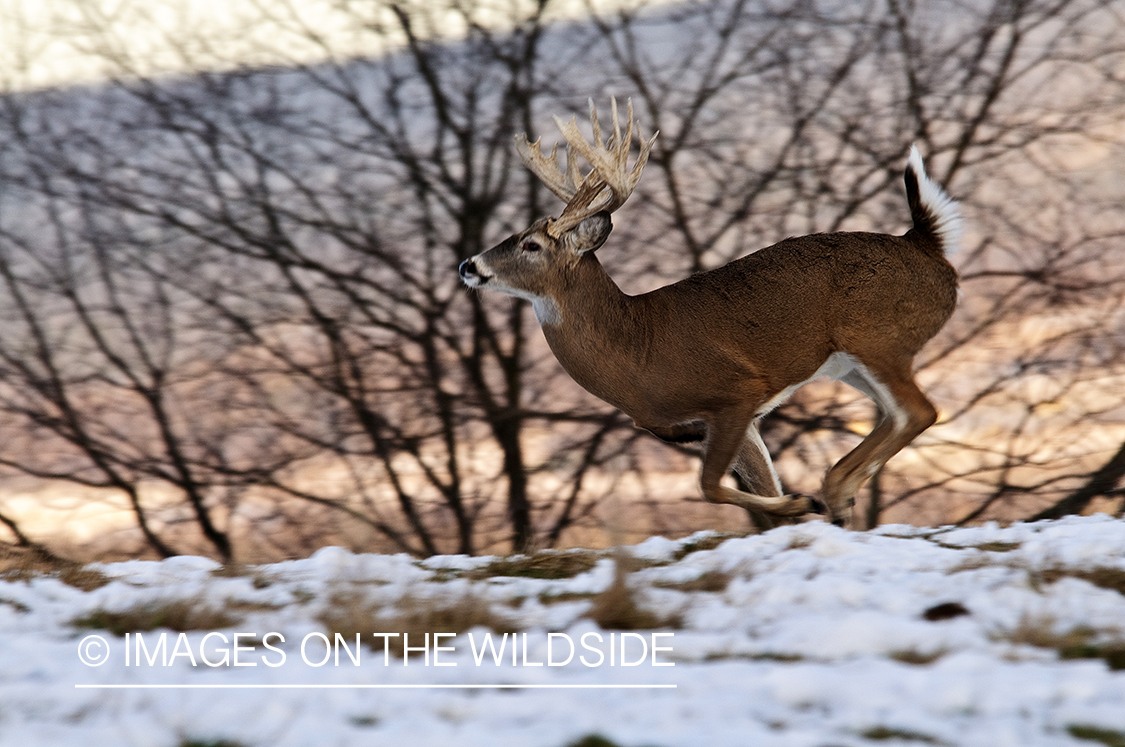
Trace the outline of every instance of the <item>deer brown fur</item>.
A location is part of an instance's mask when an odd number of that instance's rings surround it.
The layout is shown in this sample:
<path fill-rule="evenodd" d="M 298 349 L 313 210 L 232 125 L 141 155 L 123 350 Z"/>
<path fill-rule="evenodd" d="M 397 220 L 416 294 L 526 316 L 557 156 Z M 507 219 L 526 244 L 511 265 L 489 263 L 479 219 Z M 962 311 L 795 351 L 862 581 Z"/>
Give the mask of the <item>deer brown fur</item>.
<path fill-rule="evenodd" d="M 912 367 L 915 355 L 949 318 L 957 301 L 957 274 L 944 255 L 956 248 L 961 223 L 956 205 L 926 177 L 918 151 L 912 150 L 904 179 L 914 227 L 903 236 L 855 232 L 817 234 L 784 240 L 726 265 L 634 297 L 621 292 L 594 255 L 611 233 L 610 215 L 600 206 L 620 207 L 635 184 L 653 140 L 643 143 L 638 165 L 630 173 L 624 168 L 633 127 L 631 105 L 627 136 L 621 135 L 614 106 L 614 136 L 605 147 L 595 125 L 594 146 L 585 143 L 574 124 L 560 125 L 568 142 L 568 175 L 523 139 L 519 149 L 526 163 L 568 203 L 563 230 L 554 218 L 543 219 L 497 246 L 462 263 L 460 276 L 470 287 L 487 288 L 531 300 L 549 346 L 563 367 L 581 386 L 632 417 L 636 425 L 670 442 L 703 442 L 702 491 L 706 499 L 780 517 L 825 510 L 840 524 L 849 518 L 856 491 L 878 468 L 937 420 L 936 410 L 915 384 Z M 759 420 L 802 384 L 822 374 L 844 381 L 874 400 L 880 413 L 876 426 L 861 443 L 828 471 L 823 484 L 824 503 L 805 495 L 785 495 L 757 428 Z M 616 157 L 614 168 L 601 166 L 582 178 L 572 163 L 573 151 L 594 151 Z M 720 484 L 732 467 L 751 493 Z M 604 190 L 612 193 L 604 200 L 593 199 Z"/>

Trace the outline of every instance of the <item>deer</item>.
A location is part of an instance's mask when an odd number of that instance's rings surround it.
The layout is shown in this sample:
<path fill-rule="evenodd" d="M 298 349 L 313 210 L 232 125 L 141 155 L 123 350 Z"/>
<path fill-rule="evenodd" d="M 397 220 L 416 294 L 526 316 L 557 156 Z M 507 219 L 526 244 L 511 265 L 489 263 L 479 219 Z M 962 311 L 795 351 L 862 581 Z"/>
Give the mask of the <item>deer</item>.
<path fill-rule="evenodd" d="M 566 144 L 566 171 L 559 167 L 557 144 L 548 156 L 523 133 L 515 137 L 515 149 L 530 172 L 566 204 L 558 216 L 538 219 L 529 228 L 460 263 L 458 276 L 470 289 L 488 289 L 529 301 L 548 344 L 563 369 L 584 389 L 628 415 L 636 426 L 667 442 L 701 447 L 700 489 L 706 502 L 734 505 L 779 524 L 814 512 L 841 526 L 849 524 L 857 492 L 882 466 L 937 420 L 938 411 L 915 383 L 914 357 L 951 317 L 958 299 L 958 274 L 947 258 L 959 245 L 962 223 L 959 205 L 927 176 L 919 150 L 912 145 L 903 177 L 912 226 L 903 236 L 866 232 L 833 232 L 791 237 L 720 266 L 637 296 L 624 294 L 600 263 L 595 252 L 607 242 L 612 228 L 610 215 L 624 204 L 637 185 L 658 133 L 643 139 L 629 100 L 624 134 L 612 99 L 612 135 L 604 142 L 593 100 L 589 102 L 593 142 L 587 141 L 574 119 L 554 118 Z M 785 492 L 760 433 L 760 421 L 802 385 L 824 375 L 849 385 L 875 402 L 877 414 L 873 430 L 825 473 L 820 497 Z M 632 168 L 627 167 L 635 130 L 640 151 Z M 736 488 L 722 483 L 730 471 L 742 479 Z M 583 176 L 580 157 L 591 167 Z"/>

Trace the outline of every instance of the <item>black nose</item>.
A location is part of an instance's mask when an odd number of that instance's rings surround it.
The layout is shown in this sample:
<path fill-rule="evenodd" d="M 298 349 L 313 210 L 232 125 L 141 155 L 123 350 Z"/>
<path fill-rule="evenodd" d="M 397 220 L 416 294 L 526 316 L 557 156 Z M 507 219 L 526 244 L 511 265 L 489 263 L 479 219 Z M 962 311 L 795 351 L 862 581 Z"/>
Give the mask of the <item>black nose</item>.
<path fill-rule="evenodd" d="M 459 274 L 462 279 L 477 275 L 476 267 L 475 266 L 471 259 L 465 259 L 459 266 Z"/>

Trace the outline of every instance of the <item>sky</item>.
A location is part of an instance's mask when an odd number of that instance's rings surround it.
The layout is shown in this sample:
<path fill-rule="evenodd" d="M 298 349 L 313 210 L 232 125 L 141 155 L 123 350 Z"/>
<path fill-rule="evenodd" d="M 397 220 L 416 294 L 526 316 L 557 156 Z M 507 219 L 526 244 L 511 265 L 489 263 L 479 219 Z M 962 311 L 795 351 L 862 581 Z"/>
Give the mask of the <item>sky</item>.
<path fill-rule="evenodd" d="M 395 22 L 383 0 L 369 0 L 0 0 L 0 90 L 23 90 L 99 81 L 116 74 L 172 74 L 186 71 L 227 69 L 242 64 L 256 65 L 306 63 L 377 54 L 402 43 L 401 34 L 381 32 L 380 25 Z M 434 9 L 437 3 L 409 0 L 404 4 L 428 9 L 414 18 L 419 35 L 455 37 L 464 32 L 467 19 L 455 11 Z M 530 0 L 478 0 L 472 20 L 482 25 L 500 28 L 514 15 L 525 18 L 535 4 Z M 545 17 L 551 21 L 586 15 L 590 6 L 601 12 L 623 5 L 659 5 L 669 0 L 553 0 Z"/>

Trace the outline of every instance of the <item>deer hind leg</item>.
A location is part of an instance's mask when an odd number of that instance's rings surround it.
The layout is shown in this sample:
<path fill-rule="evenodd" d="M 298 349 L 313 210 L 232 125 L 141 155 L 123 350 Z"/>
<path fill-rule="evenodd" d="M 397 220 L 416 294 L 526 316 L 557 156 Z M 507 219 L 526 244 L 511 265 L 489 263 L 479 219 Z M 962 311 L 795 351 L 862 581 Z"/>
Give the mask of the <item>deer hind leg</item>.
<path fill-rule="evenodd" d="M 704 498 L 710 502 L 737 505 L 750 512 L 752 520 L 759 511 L 775 516 L 791 517 L 813 512 L 822 513 L 825 509 L 815 498 L 803 495 L 783 495 L 767 451 L 750 416 L 741 417 L 726 414 L 710 422 L 704 450 L 701 486 Z M 722 479 L 732 467 L 731 463 L 751 492 L 738 490 L 721 485 Z"/>
<path fill-rule="evenodd" d="M 875 427 L 862 442 L 829 470 L 825 478 L 823 491 L 833 523 L 845 525 L 851 516 L 855 496 L 862 484 L 890 459 L 937 420 L 937 411 L 913 381 L 909 360 L 904 365 L 879 367 L 875 372 L 861 364 L 840 379 L 872 399 L 878 408 L 878 421 Z"/>

